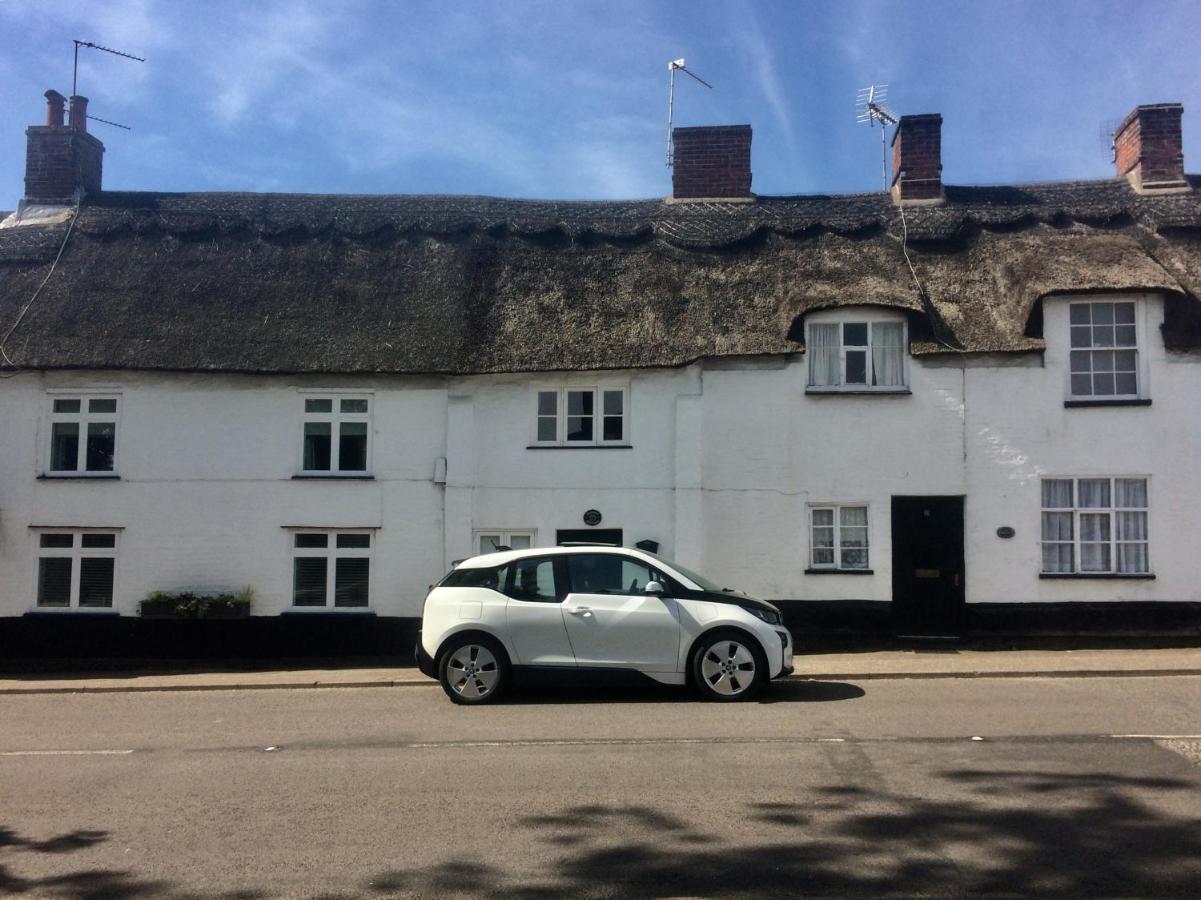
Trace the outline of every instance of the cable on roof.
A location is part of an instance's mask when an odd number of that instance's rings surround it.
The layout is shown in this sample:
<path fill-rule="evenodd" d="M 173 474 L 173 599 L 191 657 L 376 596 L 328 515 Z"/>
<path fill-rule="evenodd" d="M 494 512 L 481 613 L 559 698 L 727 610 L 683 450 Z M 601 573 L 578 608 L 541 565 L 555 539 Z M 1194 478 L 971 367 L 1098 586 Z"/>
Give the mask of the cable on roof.
<path fill-rule="evenodd" d="M 897 202 L 902 226 L 902 249 L 903 255 L 913 279 L 921 301 L 931 319 L 931 333 L 938 342 L 949 350 L 959 351 L 963 348 L 954 346 L 943 339 L 938 333 L 939 318 L 931 300 L 918 275 L 912 262 L 907 249 L 908 232 L 903 202 Z"/>
<path fill-rule="evenodd" d="M 19 313 L 16 320 L 0 341 L 0 355 L 9 367 L 18 368 L 5 351 L 5 345 L 22 321 L 30 308 L 37 299 L 53 274 L 64 252 L 79 214 L 79 198 L 77 198 L 68 227 L 55 259 L 45 277 L 38 286 L 33 295 Z M 14 372 L 0 377 L 9 378 L 20 373 Z"/>

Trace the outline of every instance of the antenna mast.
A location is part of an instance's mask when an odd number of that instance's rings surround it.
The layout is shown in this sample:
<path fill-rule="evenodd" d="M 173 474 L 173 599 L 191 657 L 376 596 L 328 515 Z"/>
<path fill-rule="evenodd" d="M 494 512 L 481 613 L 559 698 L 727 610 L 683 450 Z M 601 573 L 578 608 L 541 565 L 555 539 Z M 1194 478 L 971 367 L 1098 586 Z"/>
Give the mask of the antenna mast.
<path fill-rule="evenodd" d="M 680 58 L 669 63 L 669 100 L 667 130 L 667 142 L 666 165 L 671 168 L 674 161 L 673 128 L 675 75 L 677 70 L 681 71 L 711 90 L 713 86 L 686 68 L 684 59 Z"/>
<path fill-rule="evenodd" d="M 95 49 L 138 62 L 145 62 L 145 59 L 122 51 L 100 45 L 93 42 L 74 39 L 74 56 L 72 90 L 72 96 L 76 96 L 78 92 L 77 86 L 78 78 L 78 63 L 79 51 L 80 47 Z M 86 118 L 107 124 L 127 130 L 132 130 L 127 126 L 87 114 Z"/>
<path fill-rule="evenodd" d="M 881 163 L 882 189 L 888 191 L 887 166 L 887 150 L 886 133 L 888 125 L 897 125 L 897 118 L 883 105 L 887 92 L 888 85 L 872 85 L 858 92 L 856 101 L 857 123 L 866 123 L 873 127 L 879 123 L 881 130 Z"/>

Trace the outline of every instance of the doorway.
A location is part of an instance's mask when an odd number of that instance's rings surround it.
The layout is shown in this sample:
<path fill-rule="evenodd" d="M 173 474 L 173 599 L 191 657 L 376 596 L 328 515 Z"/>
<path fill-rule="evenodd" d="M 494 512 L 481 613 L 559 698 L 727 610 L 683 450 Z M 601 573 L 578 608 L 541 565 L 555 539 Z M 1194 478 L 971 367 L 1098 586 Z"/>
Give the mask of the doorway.
<path fill-rule="evenodd" d="M 961 633 L 965 600 L 964 573 L 964 498 L 960 496 L 893 496 L 891 510 L 892 550 L 892 606 L 894 631 L 899 637 L 957 637 Z"/>
<path fill-rule="evenodd" d="M 592 528 L 588 529 L 560 529 L 556 531 L 556 545 L 579 543 L 609 544 L 619 547 L 623 545 L 623 529 L 603 529 Z"/>

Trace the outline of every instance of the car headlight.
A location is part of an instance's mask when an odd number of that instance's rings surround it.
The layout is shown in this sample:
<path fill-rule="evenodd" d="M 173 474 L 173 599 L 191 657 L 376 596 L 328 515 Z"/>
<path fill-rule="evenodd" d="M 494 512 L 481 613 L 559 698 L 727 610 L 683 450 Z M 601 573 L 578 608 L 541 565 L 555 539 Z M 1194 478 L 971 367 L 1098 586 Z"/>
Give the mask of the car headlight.
<path fill-rule="evenodd" d="M 783 623 L 780 614 L 775 611 L 758 607 L 747 606 L 746 610 L 767 624 L 772 625 L 778 625 Z"/>

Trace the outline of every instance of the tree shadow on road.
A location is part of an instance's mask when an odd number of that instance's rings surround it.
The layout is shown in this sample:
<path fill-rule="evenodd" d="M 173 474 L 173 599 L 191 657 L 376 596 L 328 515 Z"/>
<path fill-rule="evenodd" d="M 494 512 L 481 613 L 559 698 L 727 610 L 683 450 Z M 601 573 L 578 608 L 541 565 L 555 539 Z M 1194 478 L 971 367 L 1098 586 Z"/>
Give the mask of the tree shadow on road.
<path fill-rule="evenodd" d="M 77 830 L 41 839 L 25 836 L 8 827 L 0 826 L 0 896 L 21 896 L 57 898 L 73 898 L 77 900 L 109 900 L 114 897 L 129 900 L 143 897 L 166 898 L 172 900 L 199 898 L 199 894 L 174 889 L 169 882 L 139 878 L 130 872 L 103 868 L 86 868 L 55 875 L 21 875 L 8 862 L 16 862 L 17 854 L 62 855 L 95 847 L 109 839 L 109 832 L 101 830 Z M 260 891 L 246 890 L 216 895 L 210 893 L 205 896 L 229 900 L 257 900 L 267 895 Z"/>
<path fill-rule="evenodd" d="M 531 839 L 552 851 L 553 864 L 538 872 L 513 872 L 479 863 L 447 862 L 425 869 L 391 870 L 377 875 L 365 889 L 387 896 L 464 894 L 496 898 L 655 896 L 753 897 L 814 895 L 890 896 L 1201 896 L 1201 820 L 1164 812 L 1163 801 L 1180 792 L 1198 793 L 1197 783 L 1185 779 L 1124 777 L 1115 774 L 1003 771 L 959 769 L 940 772 L 939 797 L 911 796 L 850 785 L 818 788 L 791 801 L 735 802 L 720 816 L 690 821 L 640 805 L 577 805 L 519 820 Z M 739 832 L 731 823 L 752 826 Z"/>

